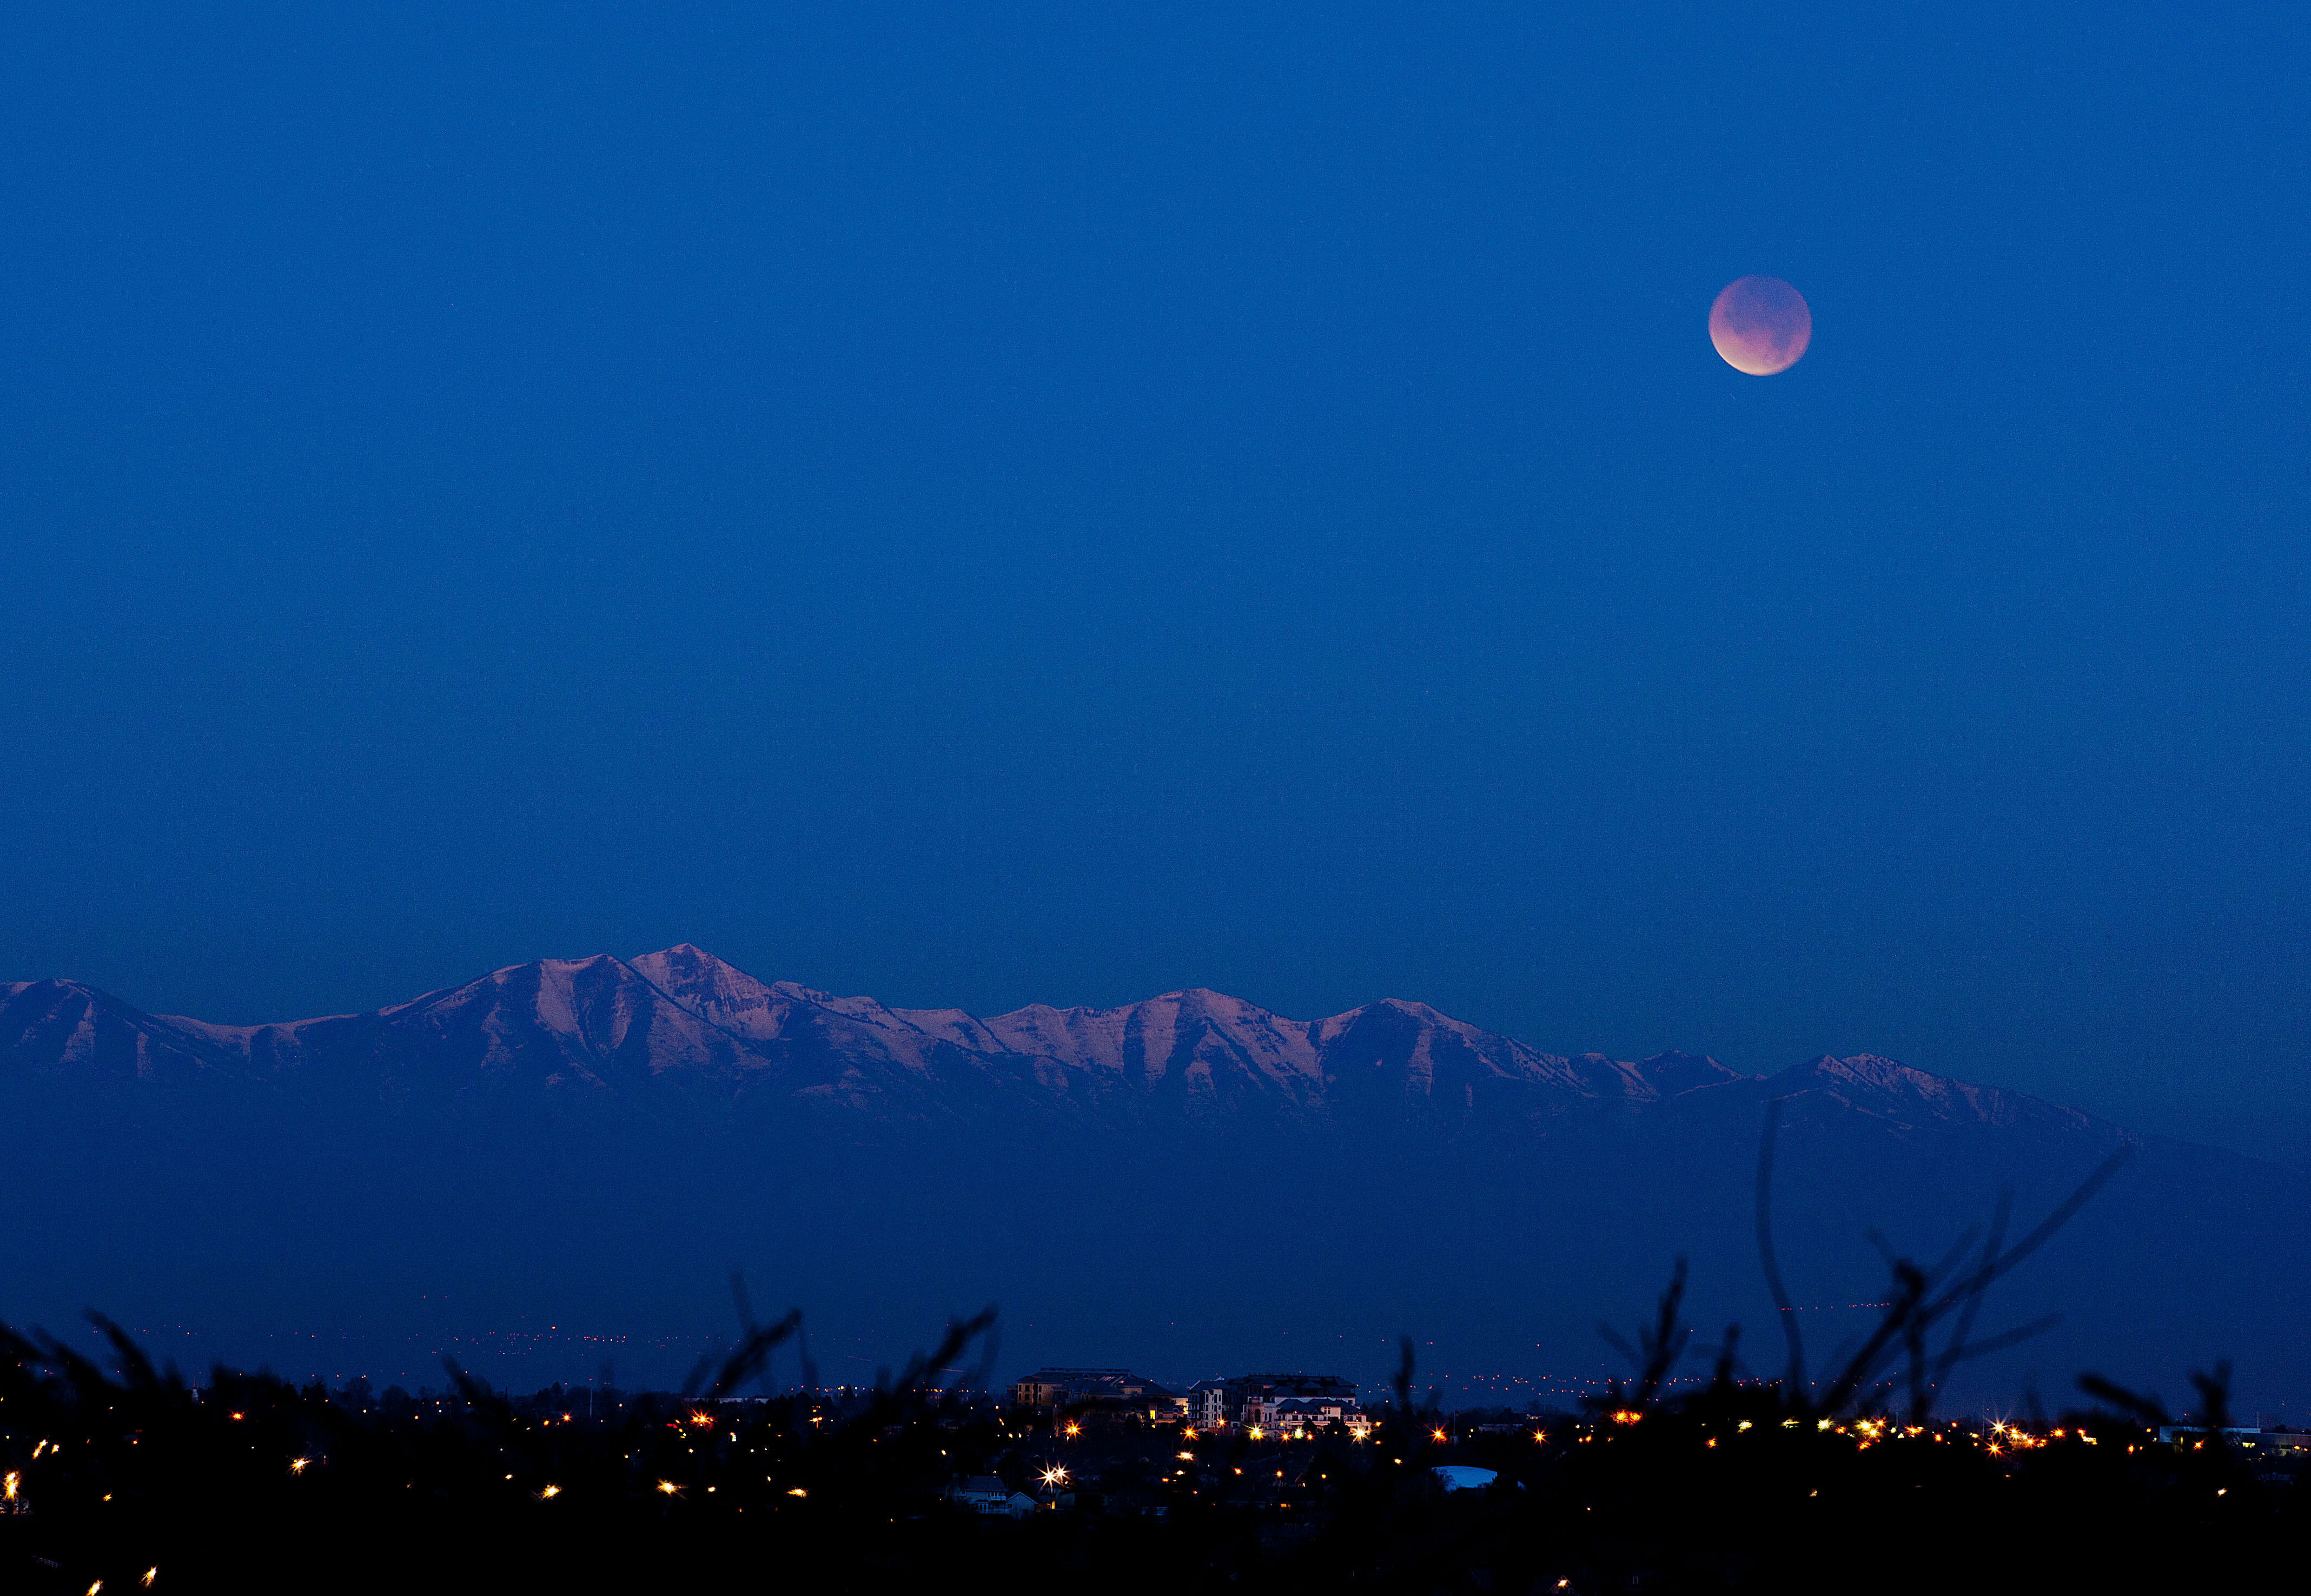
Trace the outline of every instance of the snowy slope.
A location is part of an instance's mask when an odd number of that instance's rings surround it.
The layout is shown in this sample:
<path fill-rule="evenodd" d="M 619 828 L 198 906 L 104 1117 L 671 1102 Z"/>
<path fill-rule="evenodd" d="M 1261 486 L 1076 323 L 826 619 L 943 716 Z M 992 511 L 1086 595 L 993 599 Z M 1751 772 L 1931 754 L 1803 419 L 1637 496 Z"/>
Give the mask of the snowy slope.
<path fill-rule="evenodd" d="M 1330 1127 L 1361 1135 L 1401 1127 L 1496 1138 L 1548 1133 L 1573 1117 L 1698 1112 L 1752 1124 L 1767 1097 L 1783 1097 L 1791 1123 L 1827 1116 L 1903 1135 L 1958 1126 L 2029 1136 L 2098 1136 L 2115 1129 L 2068 1109 L 1868 1056 L 1815 1060 L 1766 1080 L 1681 1052 L 1640 1061 L 1548 1054 L 1409 1001 L 1391 999 L 1320 1020 L 1292 1020 L 1227 994 L 1193 988 L 1112 1008 L 1032 1007 L 981 1019 L 955 1009 L 905 1009 L 754 977 L 686 943 L 626 961 L 610 955 L 519 964 L 375 1012 L 248 1027 L 147 1014 L 75 981 L 47 981 L 0 987 L 0 1080 L 99 1083 L 112 1091 L 274 1086 L 381 1103 L 562 1102 L 676 1115 L 773 1112 L 784 1103 L 867 1125 L 999 1120 L 1144 1130 L 1155 1127 Z"/>

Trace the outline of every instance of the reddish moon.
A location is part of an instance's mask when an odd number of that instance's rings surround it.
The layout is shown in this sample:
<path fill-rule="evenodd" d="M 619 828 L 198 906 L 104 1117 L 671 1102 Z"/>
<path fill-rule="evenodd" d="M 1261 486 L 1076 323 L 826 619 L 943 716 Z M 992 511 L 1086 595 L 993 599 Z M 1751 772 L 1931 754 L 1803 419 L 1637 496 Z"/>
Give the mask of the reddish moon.
<path fill-rule="evenodd" d="M 1802 296 L 1789 283 L 1769 276 L 1748 275 L 1729 283 L 1714 301 L 1709 318 L 1710 336 L 1717 353 L 1728 363 L 1747 375 L 1766 376 L 1785 371 L 1807 352 L 1811 332 L 1810 310 Z"/>

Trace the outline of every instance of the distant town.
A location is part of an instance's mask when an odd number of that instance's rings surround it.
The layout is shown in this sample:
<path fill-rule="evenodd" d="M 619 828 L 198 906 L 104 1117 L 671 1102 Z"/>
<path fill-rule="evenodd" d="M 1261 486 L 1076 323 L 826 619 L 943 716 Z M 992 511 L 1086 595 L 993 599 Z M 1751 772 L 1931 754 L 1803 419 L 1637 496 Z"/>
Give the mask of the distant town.
<path fill-rule="evenodd" d="M 1356 1382 L 1337 1374 L 1296 1373 L 1252 1374 L 1197 1382 L 1179 1392 L 1120 1368 L 1044 1368 L 1008 1387 L 1009 1408 L 1017 1415 L 1065 1413 L 1075 1428 L 1124 1421 L 1217 1435 L 1235 1428 L 1251 1439 L 1309 1439 L 1329 1429 L 1364 1441 L 1379 1421 L 1359 1404 Z"/>
<path fill-rule="evenodd" d="M 964 1353 L 981 1322 L 875 1384 L 769 1388 L 760 1358 L 779 1328 L 762 1330 L 683 1393 L 556 1385 L 527 1395 L 494 1390 L 450 1367 L 451 1388 L 308 1384 L 219 1369 L 200 1387 L 153 1368 L 118 1331 L 119 1377 L 52 1340 L 0 1333 L 0 1591 L 74 1596 L 108 1590 L 333 1590 L 344 1547 L 359 1541 L 376 1567 L 366 1590 L 434 1589 L 449 1565 L 474 1589 L 751 1589 L 767 1565 L 813 1586 L 919 1588 L 990 1550 L 1030 1591 L 1098 1570 L 1103 1590 L 1321 1590 L 1413 1570 L 1409 1590 L 1563 1592 L 1681 1589 L 1665 1573 L 1701 1565 L 1725 1589 L 1773 1567 L 1853 1566 L 1880 1554 L 1884 1510 L 1989 1522 L 1992 1560 L 2020 1569 L 2051 1546 L 2117 1565 L 2127 1547 L 2087 1532 L 2119 1520 L 2151 1522 L 2175 1589 L 2202 1553 L 2180 1525 L 2214 1526 L 2229 1563 L 2245 1568 L 2290 1535 L 2311 1480 L 2311 1435 L 2230 1422 L 2221 1386 L 2210 1377 L 2200 1416 L 2177 1417 L 2106 1382 L 2096 1408 L 2015 1417 L 1900 1416 L 1891 1391 L 1827 1406 L 1766 1382 L 1726 1379 L 1668 1397 L 1635 1385 L 1564 1408 L 1440 1408 L 1402 1382 L 1367 1403 L 1346 1376 L 1310 1371 L 1252 1373 L 1171 1386 L 1121 1367 L 1046 1366 L 994 1391 L 972 1377 Z M 2045 1502 L 2070 1516 L 2047 1532 Z"/>

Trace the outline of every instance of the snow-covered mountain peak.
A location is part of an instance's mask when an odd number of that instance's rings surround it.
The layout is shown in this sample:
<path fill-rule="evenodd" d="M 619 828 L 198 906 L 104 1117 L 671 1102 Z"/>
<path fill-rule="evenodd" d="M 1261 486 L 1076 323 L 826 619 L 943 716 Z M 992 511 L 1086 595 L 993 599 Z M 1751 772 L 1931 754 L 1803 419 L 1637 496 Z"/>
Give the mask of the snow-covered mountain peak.
<path fill-rule="evenodd" d="M 797 999 L 810 999 L 786 982 L 769 984 L 693 945 L 684 943 L 632 959 L 631 965 L 640 975 L 688 1011 L 712 1025 L 754 1041 L 771 1041 L 779 1035 Z"/>
<path fill-rule="evenodd" d="M 1792 1104 L 1794 1112 L 1802 1115 L 1810 1100 L 1825 1100 L 1841 1109 L 1875 1118 L 1898 1129 L 2036 1126 L 2117 1135 L 2117 1128 L 2075 1111 L 2018 1092 L 1961 1081 L 1878 1055 L 1858 1054 L 1843 1058 L 1823 1055 L 1768 1078 L 1763 1089 Z"/>

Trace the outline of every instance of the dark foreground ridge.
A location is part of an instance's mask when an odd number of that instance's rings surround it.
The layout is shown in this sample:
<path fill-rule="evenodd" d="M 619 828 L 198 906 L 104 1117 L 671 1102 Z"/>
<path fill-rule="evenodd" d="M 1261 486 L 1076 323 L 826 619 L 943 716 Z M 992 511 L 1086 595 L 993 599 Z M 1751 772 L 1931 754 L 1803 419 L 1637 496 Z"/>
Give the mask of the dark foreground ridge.
<path fill-rule="evenodd" d="M 994 1589 L 1019 1592 L 1768 1592 L 2234 1589 L 2300 1572 L 2311 1484 L 2226 1437 L 2223 1386 L 2205 1379 L 2192 1430 L 2162 1438 L 2146 1400 L 2111 1388 L 2095 1408 L 1989 1426 L 1858 1401 L 1827 1408 L 1729 1374 L 1674 1402 L 1632 1391 L 1575 1414 L 1448 1416 L 1416 1400 L 1408 1343 L 1394 1400 L 1361 1439 L 1335 1429 L 1294 1442 L 1003 1408 L 952 1366 L 971 1363 L 983 1317 L 876 1388 L 732 1400 L 794 1320 L 755 1331 L 695 1395 L 545 1391 L 515 1400 L 458 1374 L 443 1395 L 305 1386 L 220 1370 L 199 1390 L 151 1367 L 126 1333 L 110 1330 L 118 1376 L 50 1342 L 0 1331 L 0 1440 L 7 1470 L 0 1518 L 0 1589 L 41 1596 L 106 1592 L 554 1592 Z"/>

